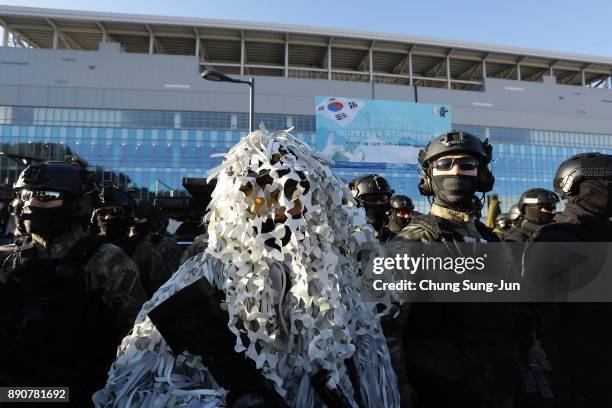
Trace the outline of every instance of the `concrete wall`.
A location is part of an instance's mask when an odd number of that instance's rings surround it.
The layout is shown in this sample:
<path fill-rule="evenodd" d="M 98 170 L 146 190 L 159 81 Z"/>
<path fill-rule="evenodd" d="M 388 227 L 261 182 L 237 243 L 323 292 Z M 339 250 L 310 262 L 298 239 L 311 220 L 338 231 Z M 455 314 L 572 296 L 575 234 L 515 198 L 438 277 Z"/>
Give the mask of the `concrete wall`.
<path fill-rule="evenodd" d="M 109 109 L 174 110 L 244 112 L 248 110 L 248 86 L 214 83 L 199 78 L 197 57 L 122 53 L 116 43 L 102 43 L 99 51 L 78 51 L 43 49 L 0 48 L 0 105 L 93 108 Z M 612 90 L 556 85 L 554 78 L 546 77 L 543 83 L 490 79 L 485 80 L 484 92 L 418 87 L 419 102 L 445 103 L 453 106 L 453 123 L 478 125 L 612 134 Z M 256 77 L 256 113 L 269 113 L 305 115 L 314 115 L 313 97 L 320 95 L 414 101 L 414 87 L 405 86 L 337 81 L 266 77 Z"/>

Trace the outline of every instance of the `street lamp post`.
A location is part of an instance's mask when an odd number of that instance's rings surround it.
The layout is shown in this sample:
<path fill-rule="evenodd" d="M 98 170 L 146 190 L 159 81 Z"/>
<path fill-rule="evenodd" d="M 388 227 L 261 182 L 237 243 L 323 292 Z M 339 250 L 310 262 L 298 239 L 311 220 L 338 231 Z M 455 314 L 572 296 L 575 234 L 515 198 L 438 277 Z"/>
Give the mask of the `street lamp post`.
<path fill-rule="evenodd" d="M 249 118 L 249 126 L 250 132 L 253 132 L 255 127 L 254 120 L 254 101 L 255 97 L 254 92 L 254 78 L 252 77 L 247 81 L 232 78 L 220 72 L 212 70 L 205 70 L 202 74 L 202 78 L 206 80 L 217 82 L 226 82 L 235 83 L 246 84 L 250 86 L 250 95 Z"/>

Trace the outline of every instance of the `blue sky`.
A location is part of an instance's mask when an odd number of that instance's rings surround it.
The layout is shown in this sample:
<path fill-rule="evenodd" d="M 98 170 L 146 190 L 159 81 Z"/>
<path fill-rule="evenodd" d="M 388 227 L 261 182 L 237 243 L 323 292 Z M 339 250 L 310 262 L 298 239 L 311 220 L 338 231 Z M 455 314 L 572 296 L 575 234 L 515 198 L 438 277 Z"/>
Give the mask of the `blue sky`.
<path fill-rule="evenodd" d="M 513 0 L 507 1 L 485 0 L 369 0 L 334 1 L 330 0 L 218 0 L 131 0 L 124 2 L 93 0 L 34 0 L 20 1 L 0 0 L 4 5 L 11 5 L 99 11 L 242 20 L 340 28 L 422 36 L 578 53 L 612 57 L 612 0 L 584 0 L 579 2 L 564 0 Z"/>

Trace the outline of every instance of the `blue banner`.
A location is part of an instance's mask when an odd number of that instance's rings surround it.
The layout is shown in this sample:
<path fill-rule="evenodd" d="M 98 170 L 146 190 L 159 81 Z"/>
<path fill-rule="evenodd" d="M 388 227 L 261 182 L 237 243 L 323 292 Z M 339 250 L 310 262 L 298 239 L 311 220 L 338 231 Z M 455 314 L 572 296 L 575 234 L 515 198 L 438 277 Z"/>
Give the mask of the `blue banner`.
<path fill-rule="evenodd" d="M 326 97 L 320 96 L 315 98 L 316 124 L 316 149 L 336 165 L 352 167 L 384 167 L 388 164 L 413 167 L 418 164 L 418 151 L 436 136 L 451 130 L 451 106 L 444 105 L 336 97 Z"/>

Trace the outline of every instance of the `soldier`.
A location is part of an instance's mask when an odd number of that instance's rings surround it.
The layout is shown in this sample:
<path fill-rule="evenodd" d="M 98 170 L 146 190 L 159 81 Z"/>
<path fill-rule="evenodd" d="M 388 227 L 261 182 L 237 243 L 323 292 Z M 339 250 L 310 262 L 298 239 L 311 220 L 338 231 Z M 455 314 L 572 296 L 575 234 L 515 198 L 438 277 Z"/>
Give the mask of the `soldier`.
<path fill-rule="evenodd" d="M 388 218 L 388 229 L 394 234 L 398 233 L 409 224 L 412 218 L 414 210 L 414 205 L 411 199 L 404 195 L 396 195 L 391 197 L 390 204 L 391 209 L 387 212 Z"/>
<path fill-rule="evenodd" d="M 189 259 L 194 256 L 205 251 L 205 250 L 208 245 L 208 235 L 206 232 L 195 237 L 194 240 L 187 248 L 183 253 L 180 262 L 182 264 Z"/>
<path fill-rule="evenodd" d="M 383 230 L 387 222 L 387 212 L 390 207 L 390 198 L 395 191 L 391 188 L 387 180 L 380 176 L 373 174 L 366 174 L 355 179 L 349 183 L 349 187 L 356 201 L 358 206 L 364 208 L 367 222 L 374 228 L 377 238 L 384 239 L 383 234 Z"/>
<path fill-rule="evenodd" d="M 513 204 L 509 209 L 508 214 L 509 227 L 502 233 L 502 240 L 504 240 L 506 236 L 515 230 L 519 227 L 522 220 L 520 211 L 517 204 Z"/>
<path fill-rule="evenodd" d="M 178 268 L 180 261 L 182 252 L 176 243 L 176 239 L 166 232 L 160 233 L 160 227 L 161 221 L 159 213 L 151 203 L 147 201 L 140 201 L 136 208 L 134 222 L 132 229 L 131 235 L 139 236 L 140 238 L 151 242 L 153 246 L 162 256 L 169 272 L 172 273 Z"/>
<path fill-rule="evenodd" d="M 511 222 L 512 226 L 511 230 L 512 228 L 516 228 L 520 225 L 521 219 L 521 213 L 518 204 L 513 204 L 510 208 L 508 212 L 509 219 Z"/>
<path fill-rule="evenodd" d="M 538 303 L 534 305 L 543 316 L 544 328 L 538 333 L 552 366 L 556 397 L 562 407 L 612 407 L 612 395 L 609 388 L 612 381 L 612 329 L 609 323 L 612 310 L 610 303 L 575 303 Z M 553 223 L 543 226 L 534 232 L 529 242 L 612 242 L 612 224 L 609 219 L 612 215 L 612 155 L 597 153 L 584 153 L 570 157 L 559 166 L 553 182 L 555 191 L 567 202 L 563 212 L 556 215 Z M 539 275 L 538 280 L 556 281 L 560 278 L 555 273 L 559 268 L 556 264 L 544 265 L 535 274 Z M 526 269 L 525 275 L 531 279 L 533 275 Z M 526 260 L 535 253 L 525 252 Z M 542 259 L 553 261 L 550 257 L 538 257 Z M 534 246 L 533 251 L 538 251 L 538 246 Z M 603 270 L 604 274 L 611 270 Z"/>
<path fill-rule="evenodd" d="M 136 266 L 122 250 L 98 237 L 86 235 L 81 226 L 91 213 L 90 192 L 93 186 L 84 170 L 67 162 L 44 162 L 29 165 L 20 175 L 14 186 L 20 201 L 20 217 L 26 233 L 17 244 L 1 247 L 5 258 L 0 274 L 0 339 L 3 345 L 0 355 L 0 382 L 4 386 L 70 386 L 70 401 L 75 406 L 83 407 L 91 405 L 91 393 L 103 383 L 105 374 L 115 353 L 117 342 L 128 332 L 145 297 Z"/>
<path fill-rule="evenodd" d="M 510 403 L 515 386 L 515 369 L 518 359 L 518 350 L 512 343 L 512 330 L 518 312 L 513 305 L 453 303 L 416 303 L 401 308 L 398 318 L 386 320 L 383 325 L 398 378 L 402 407 L 451 407 L 495 407 Z M 391 241 L 390 246 L 400 248 L 404 242 L 495 242 L 499 240 L 495 234 L 476 218 L 480 205 L 474 198 L 476 192 L 486 193 L 493 188 L 494 178 L 488 167 L 491 160 L 492 145 L 468 133 L 453 131 L 435 138 L 418 156 L 422 171 L 419 189 L 422 195 L 434 197 L 430 213 L 415 215 L 410 223 Z"/>
<path fill-rule="evenodd" d="M 209 246 L 205 252 L 188 260 L 144 307 L 132 335 L 125 341 L 105 387 L 93 397 L 100 407 L 310 407 L 393 407 L 398 405 L 397 388 L 384 337 L 371 306 L 362 300 L 361 286 L 355 278 L 362 269 L 355 256 L 361 242 L 372 244 L 376 241 L 358 209 L 345 205 L 350 199 L 350 192 L 309 147 L 286 132 L 257 131 L 250 134 L 233 147 L 220 167 L 209 214 Z"/>
<path fill-rule="evenodd" d="M 158 215 L 156 224 L 157 228 L 154 229 L 151 237 L 151 241 L 155 248 L 162 256 L 166 262 L 171 273 L 177 270 L 180 265 L 183 252 L 177 243 L 177 241 L 174 235 L 167 231 L 167 229 L 169 222 L 168 218 L 155 211 Z"/>
<path fill-rule="evenodd" d="M 93 220 L 99 228 L 103 237 L 108 241 L 120 247 L 134 262 L 138 268 L 142 284 L 149 298 L 171 275 L 162 256 L 154 247 L 151 242 L 139 234 L 129 236 L 130 228 L 134 222 L 134 215 L 135 203 L 128 193 L 120 190 L 108 183 L 102 187 L 100 191 L 98 208 L 94 211 Z"/>
<path fill-rule="evenodd" d="M 559 201 L 559 198 L 556 193 L 542 188 L 533 188 L 523 193 L 520 198 L 518 203 L 518 207 L 520 214 L 520 224 L 514 229 L 504 236 L 504 240 L 516 242 L 526 242 L 536 229 L 551 222 L 556 213 L 556 206 Z"/>
<path fill-rule="evenodd" d="M 509 231 L 511 227 L 511 222 L 508 213 L 502 213 L 495 218 L 495 227 L 492 231 L 501 239 L 506 231 Z"/>

